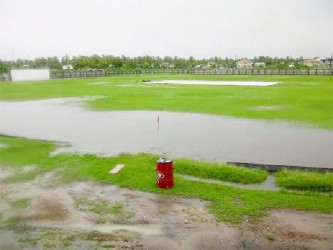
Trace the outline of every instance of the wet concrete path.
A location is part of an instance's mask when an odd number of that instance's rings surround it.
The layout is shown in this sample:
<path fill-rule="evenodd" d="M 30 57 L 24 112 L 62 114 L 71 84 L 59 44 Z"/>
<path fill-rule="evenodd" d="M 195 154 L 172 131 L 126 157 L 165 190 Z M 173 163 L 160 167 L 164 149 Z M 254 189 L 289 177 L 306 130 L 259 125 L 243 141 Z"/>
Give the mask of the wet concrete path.
<path fill-rule="evenodd" d="M 162 111 L 89 111 L 83 108 L 81 104 L 82 99 L 73 98 L 32 101 L 12 102 L 0 102 L 0 134 L 11 135 L 39 139 L 67 142 L 73 145 L 64 150 L 94 153 L 108 155 L 116 155 L 120 153 L 132 153 L 145 152 L 172 157 L 185 157 L 211 161 L 234 161 L 314 167 L 333 167 L 333 130 L 328 130 L 297 126 L 286 122 L 263 121 L 187 113 L 177 113 Z"/>

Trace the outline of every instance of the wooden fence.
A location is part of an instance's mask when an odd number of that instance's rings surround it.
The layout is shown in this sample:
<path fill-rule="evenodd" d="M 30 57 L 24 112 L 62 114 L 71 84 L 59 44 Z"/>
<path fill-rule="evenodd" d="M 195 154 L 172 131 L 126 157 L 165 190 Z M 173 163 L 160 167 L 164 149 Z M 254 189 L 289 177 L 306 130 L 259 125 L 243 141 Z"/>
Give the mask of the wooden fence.
<path fill-rule="evenodd" d="M 105 77 L 119 75 L 134 75 L 157 74 L 171 74 L 194 75 L 333 75 L 333 69 L 218 69 L 214 70 L 192 69 L 160 69 L 158 70 L 151 69 L 147 70 L 125 70 L 103 71 L 89 71 L 91 72 L 74 71 L 50 72 L 50 79 L 75 78 L 84 78 L 101 77 Z M 10 80 L 10 74 L 0 74 L 0 81 L 5 81 Z"/>

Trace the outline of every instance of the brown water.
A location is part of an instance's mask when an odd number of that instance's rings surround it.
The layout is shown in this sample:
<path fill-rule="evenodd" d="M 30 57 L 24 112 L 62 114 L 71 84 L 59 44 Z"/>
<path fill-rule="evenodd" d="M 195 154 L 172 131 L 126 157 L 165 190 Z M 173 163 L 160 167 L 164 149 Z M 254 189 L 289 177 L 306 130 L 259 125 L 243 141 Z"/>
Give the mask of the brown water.
<path fill-rule="evenodd" d="M 146 152 L 173 157 L 185 157 L 213 161 L 235 161 L 259 163 L 307 166 L 312 167 L 333 167 L 333 130 L 327 130 L 296 126 L 290 123 L 231 118 L 227 117 L 186 113 L 178 113 L 162 111 L 87 111 L 80 104 L 81 99 L 67 98 L 36 101 L 14 102 L 0 102 L 0 133 L 2 134 L 57 141 L 68 142 L 71 146 L 60 150 L 95 153 L 106 155 L 116 155 L 123 152 L 130 153 Z"/>

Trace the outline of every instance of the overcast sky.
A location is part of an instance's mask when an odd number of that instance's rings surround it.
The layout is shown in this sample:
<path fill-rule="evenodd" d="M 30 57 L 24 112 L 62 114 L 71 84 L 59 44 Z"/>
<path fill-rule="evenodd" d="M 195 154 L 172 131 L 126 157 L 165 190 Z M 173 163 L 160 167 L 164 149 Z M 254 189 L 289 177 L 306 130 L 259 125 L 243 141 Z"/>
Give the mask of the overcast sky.
<path fill-rule="evenodd" d="M 101 54 L 118 56 L 123 55 L 132 57 L 145 55 L 158 56 L 170 56 L 204 58 L 216 56 L 237 58 L 246 57 L 250 58 L 262 55 L 282 57 L 288 56 L 309 58 L 316 57 L 327 57 L 333 55 L 333 0 L 0 0 L 0 59 L 6 59 L 29 58 L 55 56 L 61 57 L 67 54 L 71 56 Z"/>

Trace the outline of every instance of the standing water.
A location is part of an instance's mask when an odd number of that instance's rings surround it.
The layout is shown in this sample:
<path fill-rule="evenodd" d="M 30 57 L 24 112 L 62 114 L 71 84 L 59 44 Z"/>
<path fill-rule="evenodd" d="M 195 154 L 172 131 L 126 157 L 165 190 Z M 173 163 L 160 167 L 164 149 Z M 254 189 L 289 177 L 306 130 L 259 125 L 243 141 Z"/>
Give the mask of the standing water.
<path fill-rule="evenodd" d="M 184 157 L 210 161 L 231 161 L 303 166 L 312 167 L 333 167 L 333 130 L 328 130 L 302 127 L 298 127 L 289 123 L 242 119 L 200 114 L 148 111 L 88 111 L 78 105 L 82 99 L 68 98 L 66 99 L 53 99 L 37 101 L 13 102 L 0 102 L 0 134 L 11 135 L 39 139 L 67 142 L 71 144 L 70 151 L 114 155 L 121 153 L 132 153 L 145 152 L 174 157 Z"/>

